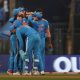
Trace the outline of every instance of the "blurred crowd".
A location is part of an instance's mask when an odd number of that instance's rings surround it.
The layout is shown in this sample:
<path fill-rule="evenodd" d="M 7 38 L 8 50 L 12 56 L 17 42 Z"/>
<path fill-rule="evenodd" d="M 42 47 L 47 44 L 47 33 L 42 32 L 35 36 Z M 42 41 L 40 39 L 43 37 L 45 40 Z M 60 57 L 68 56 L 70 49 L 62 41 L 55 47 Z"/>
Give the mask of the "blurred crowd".
<path fill-rule="evenodd" d="M 2 28 L 2 27 L 6 22 L 7 21 L 9 16 L 7 15 L 9 15 L 8 4 L 8 0 L 1 0 L 0 3 L 0 28 Z"/>

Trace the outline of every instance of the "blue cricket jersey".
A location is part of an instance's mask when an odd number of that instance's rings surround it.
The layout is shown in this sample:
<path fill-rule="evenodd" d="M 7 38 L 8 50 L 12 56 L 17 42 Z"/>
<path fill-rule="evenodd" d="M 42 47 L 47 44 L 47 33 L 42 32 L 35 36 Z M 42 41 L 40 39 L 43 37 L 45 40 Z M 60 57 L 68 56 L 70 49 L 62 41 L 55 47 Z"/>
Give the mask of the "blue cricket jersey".
<path fill-rule="evenodd" d="M 23 34 L 28 37 L 37 36 L 35 35 L 39 33 L 38 32 L 29 26 L 27 24 L 26 26 L 22 26 L 16 29 L 22 34 Z"/>
<path fill-rule="evenodd" d="M 29 16 L 28 18 L 29 22 L 33 23 L 32 24 L 32 27 L 37 31 L 39 32 L 41 38 L 47 37 L 45 35 L 46 32 L 44 31 L 49 28 L 49 24 L 47 20 L 43 19 L 39 20 L 40 21 L 36 21 L 32 19 L 32 16 Z"/>
<path fill-rule="evenodd" d="M 22 24 L 22 20 L 15 20 L 12 26 L 10 26 L 10 30 L 16 29 L 17 28 L 21 26 Z"/>

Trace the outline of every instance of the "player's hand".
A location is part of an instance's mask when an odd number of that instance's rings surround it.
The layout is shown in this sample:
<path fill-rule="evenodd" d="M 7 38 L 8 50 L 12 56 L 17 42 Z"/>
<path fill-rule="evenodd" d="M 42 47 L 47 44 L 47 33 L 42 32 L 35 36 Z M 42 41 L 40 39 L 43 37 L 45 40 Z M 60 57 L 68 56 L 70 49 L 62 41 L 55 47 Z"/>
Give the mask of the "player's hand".
<path fill-rule="evenodd" d="M 49 44 L 48 49 L 49 54 L 52 54 L 54 50 L 52 44 Z"/>
<path fill-rule="evenodd" d="M 49 47 L 49 48 L 53 48 L 53 46 L 50 42 Z"/>
<path fill-rule="evenodd" d="M 11 33 L 9 31 L 7 35 L 10 36 Z"/>
<path fill-rule="evenodd" d="M 16 30 L 15 29 L 10 32 L 15 33 L 16 33 Z"/>

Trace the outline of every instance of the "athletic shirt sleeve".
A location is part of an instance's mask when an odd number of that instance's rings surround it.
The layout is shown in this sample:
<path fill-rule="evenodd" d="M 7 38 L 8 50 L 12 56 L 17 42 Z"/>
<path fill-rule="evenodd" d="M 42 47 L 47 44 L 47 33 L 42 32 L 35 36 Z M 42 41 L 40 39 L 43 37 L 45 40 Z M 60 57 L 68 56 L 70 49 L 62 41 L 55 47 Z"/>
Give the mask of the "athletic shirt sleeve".
<path fill-rule="evenodd" d="M 49 29 L 49 24 L 47 20 L 45 20 L 45 29 Z"/>
<path fill-rule="evenodd" d="M 28 21 L 32 23 L 32 24 L 36 24 L 36 21 L 32 19 L 34 18 L 31 16 L 29 16 L 28 19 Z"/>
<path fill-rule="evenodd" d="M 30 22 L 34 21 L 33 20 L 32 16 L 28 16 L 28 21 Z"/>
<path fill-rule="evenodd" d="M 17 28 L 21 26 L 22 24 L 22 22 L 18 20 L 15 20 L 13 24 L 14 24 L 15 28 Z"/>

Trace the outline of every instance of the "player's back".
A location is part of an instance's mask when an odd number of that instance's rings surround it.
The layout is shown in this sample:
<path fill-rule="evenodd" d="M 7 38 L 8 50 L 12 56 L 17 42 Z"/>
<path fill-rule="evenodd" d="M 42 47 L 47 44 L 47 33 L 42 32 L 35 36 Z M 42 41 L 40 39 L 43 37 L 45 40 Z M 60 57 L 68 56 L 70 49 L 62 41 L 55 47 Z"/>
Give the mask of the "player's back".
<path fill-rule="evenodd" d="M 41 37 L 45 37 L 45 31 L 48 27 L 48 25 L 49 25 L 47 20 L 43 19 L 42 19 L 38 21 L 34 21 L 33 26 L 34 29 L 39 32 L 40 36 Z"/>
<path fill-rule="evenodd" d="M 22 26 L 17 29 L 21 32 L 19 33 L 26 35 L 27 37 L 36 36 L 37 33 L 38 35 L 38 32 L 29 26 L 27 24 L 26 26 Z"/>
<path fill-rule="evenodd" d="M 22 21 L 20 20 L 15 20 L 14 23 L 13 23 L 16 28 L 20 27 L 22 25 Z"/>

